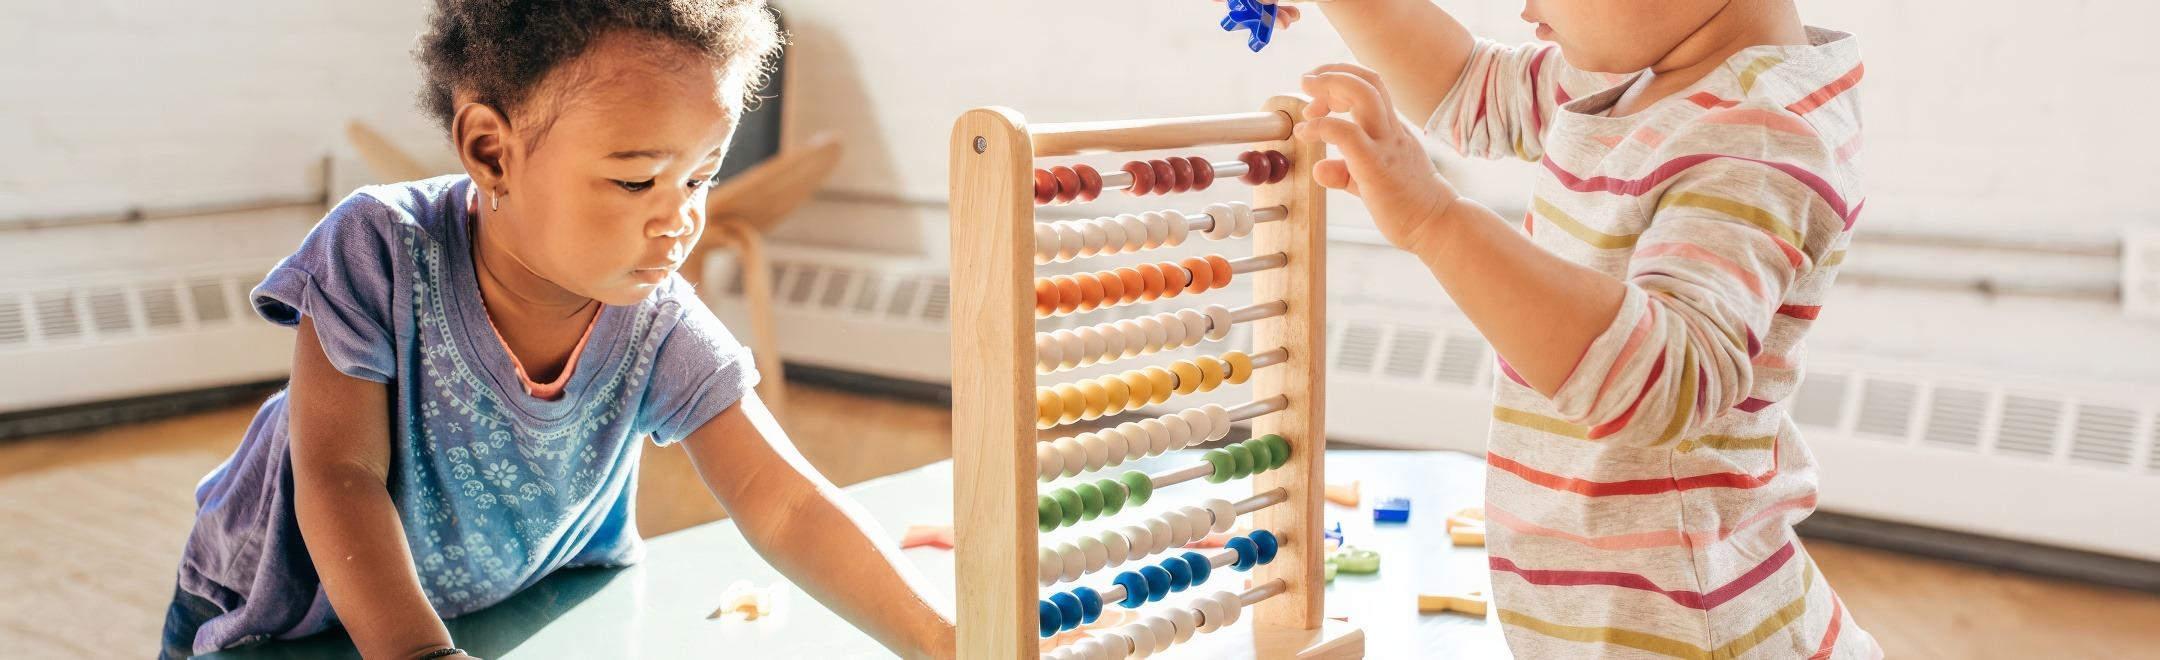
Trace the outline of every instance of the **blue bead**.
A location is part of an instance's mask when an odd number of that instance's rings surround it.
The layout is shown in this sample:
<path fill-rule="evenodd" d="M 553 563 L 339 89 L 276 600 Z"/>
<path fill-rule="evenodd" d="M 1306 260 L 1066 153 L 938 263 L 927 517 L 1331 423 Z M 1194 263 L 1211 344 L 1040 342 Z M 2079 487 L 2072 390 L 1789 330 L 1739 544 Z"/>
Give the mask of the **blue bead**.
<path fill-rule="evenodd" d="M 1071 592 L 1080 602 L 1082 610 L 1082 624 L 1094 623 L 1100 616 L 1103 606 L 1103 602 L 1099 593 L 1093 589 L 1085 586 L 1076 588 Z"/>
<path fill-rule="evenodd" d="M 1225 547 L 1235 551 L 1237 556 L 1232 568 L 1241 572 L 1249 571 L 1257 562 L 1257 548 L 1252 538 L 1242 536 L 1231 538 L 1226 542 Z"/>
<path fill-rule="evenodd" d="M 1150 565 L 1139 569 L 1140 575 L 1146 580 L 1148 587 L 1147 601 L 1152 602 L 1159 601 L 1170 592 L 1170 576 L 1167 570 L 1158 565 Z"/>
<path fill-rule="evenodd" d="M 1125 587 L 1126 597 L 1118 603 L 1125 608 L 1137 608 L 1149 601 L 1149 592 L 1147 580 L 1135 571 L 1127 571 L 1122 573 L 1115 579 L 1113 583 Z"/>
<path fill-rule="evenodd" d="M 1083 616 L 1083 608 L 1077 597 L 1068 592 L 1061 592 L 1053 595 L 1049 600 L 1060 610 L 1061 630 L 1069 630 L 1077 628 L 1082 622 Z"/>
<path fill-rule="evenodd" d="M 1166 570 L 1170 578 L 1170 591 L 1175 592 L 1181 592 L 1190 586 L 1192 576 L 1186 563 L 1180 557 L 1170 557 L 1161 561 L 1160 566 Z"/>
<path fill-rule="evenodd" d="M 1047 638 L 1053 636 L 1062 628 L 1062 616 L 1059 608 L 1048 601 L 1039 601 L 1039 632 L 1041 637 Z"/>
<path fill-rule="evenodd" d="M 1257 551 L 1259 564 L 1269 564 L 1276 557 L 1279 547 L 1277 538 L 1269 530 L 1256 530 L 1249 535 L 1255 543 Z"/>
<path fill-rule="evenodd" d="M 1196 585 L 1207 581 L 1213 568 L 1211 563 L 1206 556 L 1194 551 L 1187 551 L 1181 557 L 1187 565 L 1189 572 L 1193 575 L 1192 583 Z"/>

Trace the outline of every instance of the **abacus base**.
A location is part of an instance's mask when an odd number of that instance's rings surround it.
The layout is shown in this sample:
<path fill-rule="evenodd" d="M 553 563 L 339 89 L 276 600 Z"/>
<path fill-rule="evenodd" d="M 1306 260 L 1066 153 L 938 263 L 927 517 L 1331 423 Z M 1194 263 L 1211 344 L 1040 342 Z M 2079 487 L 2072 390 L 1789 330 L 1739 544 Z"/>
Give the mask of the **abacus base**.
<path fill-rule="evenodd" d="M 1365 638 L 1361 630 L 1345 622 L 1327 619 L 1320 628 L 1308 630 L 1268 625 L 1248 625 L 1242 622 L 1227 629 L 1196 636 L 1186 643 L 1173 646 L 1164 656 L 1179 658 L 1207 658 L 1213 660 L 1266 660 L 1281 659 L 1318 660 L 1355 659 L 1365 657 Z"/>

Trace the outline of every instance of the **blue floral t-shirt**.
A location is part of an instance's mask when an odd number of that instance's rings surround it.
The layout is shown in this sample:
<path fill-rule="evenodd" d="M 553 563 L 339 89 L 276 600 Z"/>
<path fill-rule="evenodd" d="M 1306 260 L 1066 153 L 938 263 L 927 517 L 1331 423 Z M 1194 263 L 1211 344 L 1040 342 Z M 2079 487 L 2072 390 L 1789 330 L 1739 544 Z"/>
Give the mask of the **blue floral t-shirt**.
<path fill-rule="evenodd" d="M 485 318 L 471 255 L 466 176 L 363 188 L 338 205 L 250 295 L 260 316 L 288 327 L 309 316 L 330 363 L 347 375 L 390 387 L 391 469 L 387 487 L 400 516 L 425 594 L 440 616 L 453 617 L 493 605 L 563 567 L 624 565 L 640 560 L 644 549 L 633 520 L 641 435 L 663 445 L 678 441 L 740 400 L 759 378 L 747 350 L 726 330 L 683 279 L 674 276 L 636 306 L 607 306 L 600 312 L 561 396 L 544 400 L 527 393 L 511 358 Z M 179 587 L 223 610 L 199 628 L 192 645 L 198 654 L 270 638 L 291 638 L 319 632 L 336 622 L 301 538 L 293 507 L 286 399 L 282 391 L 264 403 L 235 454 L 197 486 L 198 515 L 180 566 Z"/>

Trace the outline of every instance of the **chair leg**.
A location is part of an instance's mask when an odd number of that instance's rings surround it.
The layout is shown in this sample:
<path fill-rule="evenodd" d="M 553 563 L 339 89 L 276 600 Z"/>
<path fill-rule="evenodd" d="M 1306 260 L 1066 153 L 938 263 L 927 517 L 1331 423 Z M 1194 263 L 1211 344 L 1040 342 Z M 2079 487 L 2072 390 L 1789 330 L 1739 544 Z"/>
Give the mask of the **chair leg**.
<path fill-rule="evenodd" d="M 730 227 L 731 239 L 741 252 L 741 263 L 744 270 L 744 286 L 751 322 L 750 343 L 762 380 L 757 389 L 760 397 L 777 418 L 783 418 L 785 389 L 784 368 L 779 351 L 773 315 L 773 286 L 771 268 L 762 250 L 762 237 L 755 229 L 743 226 Z"/>

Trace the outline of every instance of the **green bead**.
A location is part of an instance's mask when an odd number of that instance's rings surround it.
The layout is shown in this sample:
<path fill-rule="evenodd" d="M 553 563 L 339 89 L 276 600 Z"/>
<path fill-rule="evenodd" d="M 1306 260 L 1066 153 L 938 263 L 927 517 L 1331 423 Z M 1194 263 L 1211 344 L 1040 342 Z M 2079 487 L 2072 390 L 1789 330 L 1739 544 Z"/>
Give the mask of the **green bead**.
<path fill-rule="evenodd" d="M 1260 439 L 1270 447 L 1271 469 L 1280 467 L 1286 463 L 1290 457 L 1290 445 L 1281 435 L 1269 434 Z"/>
<path fill-rule="evenodd" d="M 1144 472 L 1133 470 L 1120 475 L 1119 479 L 1127 488 L 1127 504 L 1135 506 L 1144 505 L 1151 496 L 1153 487 L 1151 479 Z"/>
<path fill-rule="evenodd" d="M 1053 531 L 1058 527 L 1063 515 L 1059 504 L 1053 497 L 1047 495 L 1039 497 L 1038 505 L 1038 527 L 1040 531 L 1045 532 Z"/>
<path fill-rule="evenodd" d="M 1095 483 L 1103 501 L 1103 510 L 1102 515 L 1114 515 L 1121 510 L 1126 500 L 1126 490 L 1123 484 L 1111 479 L 1101 479 Z"/>
<path fill-rule="evenodd" d="M 1084 510 L 1078 494 L 1069 488 L 1061 488 L 1053 494 L 1061 508 L 1062 518 L 1062 526 L 1070 526 L 1078 523 L 1083 518 Z"/>
<path fill-rule="evenodd" d="M 1100 490 L 1094 483 L 1081 483 L 1072 488 L 1077 494 L 1083 510 L 1082 519 L 1087 520 L 1093 520 L 1102 514 L 1104 501 Z"/>
<path fill-rule="evenodd" d="M 1211 483 L 1224 483 L 1231 479 L 1234 466 L 1234 460 L 1230 452 L 1222 448 L 1207 450 L 1203 455 L 1204 459 L 1212 466 L 1213 470 L 1206 479 Z"/>
<path fill-rule="evenodd" d="M 1249 450 L 1253 458 L 1253 470 L 1254 474 L 1265 472 L 1272 468 L 1271 450 L 1265 443 L 1256 438 L 1237 443 Z"/>
<path fill-rule="evenodd" d="M 1233 459 L 1232 478 L 1241 479 L 1251 475 L 1253 471 L 1254 463 L 1252 454 L 1247 447 L 1240 445 L 1231 445 L 1226 447 Z"/>

